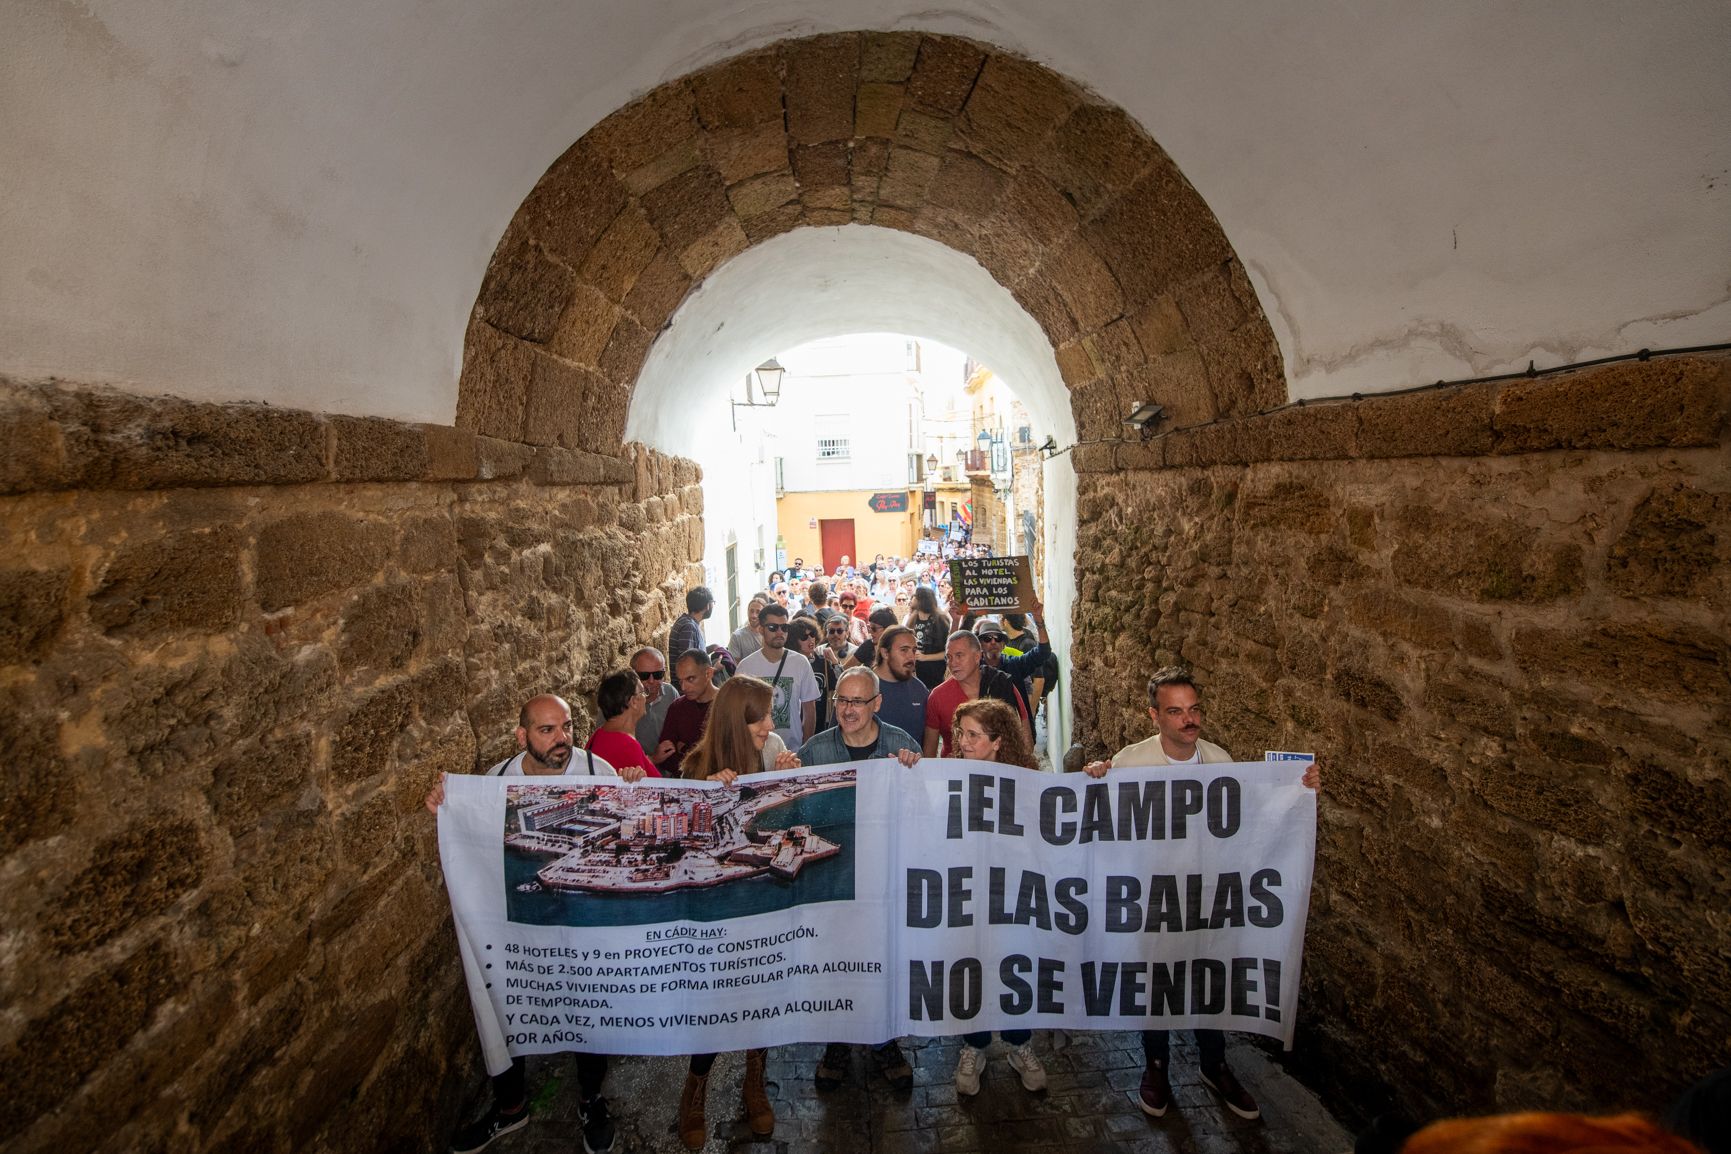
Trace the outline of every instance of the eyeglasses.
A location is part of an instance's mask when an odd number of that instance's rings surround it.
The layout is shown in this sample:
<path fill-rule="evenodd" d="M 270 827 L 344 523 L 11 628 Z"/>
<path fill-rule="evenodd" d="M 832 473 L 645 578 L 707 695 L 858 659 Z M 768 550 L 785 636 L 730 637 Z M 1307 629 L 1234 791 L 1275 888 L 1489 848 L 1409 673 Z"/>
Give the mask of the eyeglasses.
<path fill-rule="evenodd" d="M 785 633 L 789 630 L 789 625 L 785 623 L 761 623 L 761 627 L 767 632 Z"/>
<path fill-rule="evenodd" d="M 637 671 L 637 675 L 642 682 L 647 682 L 652 680 L 659 681 L 665 679 L 666 675 L 664 670 L 652 670 L 648 671 Z"/>
<path fill-rule="evenodd" d="M 978 635 L 981 642 L 992 642 L 1001 644 L 1007 641 L 1007 634 L 999 632 L 986 632 Z"/>
<path fill-rule="evenodd" d="M 833 628 L 828 630 L 827 629 L 828 636 L 835 637 L 844 636 L 846 632 L 845 628 Z"/>
<path fill-rule="evenodd" d="M 858 698 L 839 696 L 834 697 L 834 704 L 838 707 L 861 707 L 868 706 L 882 695 L 878 694 L 867 698 Z"/>

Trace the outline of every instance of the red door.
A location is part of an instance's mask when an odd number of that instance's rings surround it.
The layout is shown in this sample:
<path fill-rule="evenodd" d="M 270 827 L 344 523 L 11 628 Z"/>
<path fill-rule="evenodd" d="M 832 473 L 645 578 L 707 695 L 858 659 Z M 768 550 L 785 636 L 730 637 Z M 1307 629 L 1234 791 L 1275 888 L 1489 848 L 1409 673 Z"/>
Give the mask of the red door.
<path fill-rule="evenodd" d="M 820 539 L 823 565 L 827 573 L 833 574 L 841 563 L 841 557 L 847 556 L 850 564 L 857 564 L 855 545 L 854 521 L 850 519 L 822 519 L 820 523 Z"/>

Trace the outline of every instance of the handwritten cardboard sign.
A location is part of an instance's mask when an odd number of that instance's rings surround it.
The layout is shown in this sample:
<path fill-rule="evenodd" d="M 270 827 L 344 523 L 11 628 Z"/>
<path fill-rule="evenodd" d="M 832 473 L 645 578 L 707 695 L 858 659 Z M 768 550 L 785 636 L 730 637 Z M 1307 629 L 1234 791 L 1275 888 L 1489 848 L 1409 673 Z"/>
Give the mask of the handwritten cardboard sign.
<path fill-rule="evenodd" d="M 1039 603 L 1033 584 L 1028 558 L 1024 556 L 954 559 L 950 563 L 952 597 L 976 612 L 1006 611 L 1023 612 L 1034 609 Z"/>

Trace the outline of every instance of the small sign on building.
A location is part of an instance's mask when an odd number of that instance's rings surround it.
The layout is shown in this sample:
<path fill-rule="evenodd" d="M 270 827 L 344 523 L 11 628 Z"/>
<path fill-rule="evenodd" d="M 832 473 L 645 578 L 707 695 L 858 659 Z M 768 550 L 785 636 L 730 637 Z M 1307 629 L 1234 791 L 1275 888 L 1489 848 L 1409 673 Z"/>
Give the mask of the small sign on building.
<path fill-rule="evenodd" d="M 868 502 L 870 507 L 874 512 L 883 513 L 892 513 L 907 512 L 909 503 L 907 492 L 881 492 L 873 495 Z"/>

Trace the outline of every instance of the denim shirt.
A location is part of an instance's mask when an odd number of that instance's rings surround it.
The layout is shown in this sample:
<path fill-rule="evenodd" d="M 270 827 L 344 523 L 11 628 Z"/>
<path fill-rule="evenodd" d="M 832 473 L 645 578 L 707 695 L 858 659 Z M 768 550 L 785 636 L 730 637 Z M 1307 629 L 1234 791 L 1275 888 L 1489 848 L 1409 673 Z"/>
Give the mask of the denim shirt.
<path fill-rule="evenodd" d="M 797 752 L 803 767 L 846 763 L 850 760 L 841 730 L 836 725 L 809 738 Z M 911 736 L 901 729 L 880 720 L 878 737 L 871 751 L 871 758 L 894 757 L 900 751 L 906 749 L 919 752 L 921 747 Z"/>

